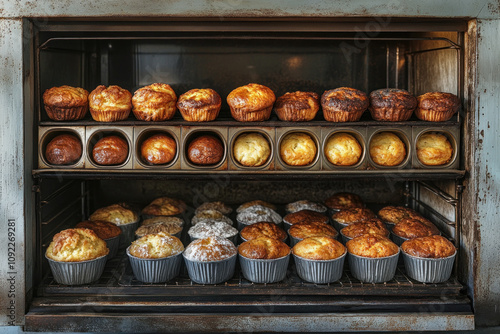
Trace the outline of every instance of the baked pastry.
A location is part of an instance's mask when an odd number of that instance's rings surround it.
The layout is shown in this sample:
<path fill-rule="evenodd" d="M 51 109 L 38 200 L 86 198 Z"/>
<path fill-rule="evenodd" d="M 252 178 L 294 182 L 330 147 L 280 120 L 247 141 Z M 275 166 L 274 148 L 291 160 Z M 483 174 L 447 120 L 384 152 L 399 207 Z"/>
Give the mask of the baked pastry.
<path fill-rule="evenodd" d="M 417 101 L 418 105 L 415 114 L 420 120 L 435 122 L 447 121 L 460 109 L 460 99 L 455 95 L 450 93 L 436 92 L 429 92 L 417 97 Z"/>
<path fill-rule="evenodd" d="M 277 207 L 274 205 L 270 203 L 260 200 L 254 200 L 242 204 L 237 208 L 236 212 L 239 213 L 252 206 L 258 205 L 266 207 L 271 209 L 275 211 L 277 210 Z"/>
<path fill-rule="evenodd" d="M 262 237 L 266 237 L 275 239 L 283 241 L 287 238 L 286 232 L 277 225 L 273 223 L 267 222 L 259 222 L 254 224 L 246 226 L 240 231 L 240 235 L 243 240 L 247 241 L 255 239 Z"/>
<path fill-rule="evenodd" d="M 161 232 L 154 234 L 148 234 L 134 241 L 129 248 L 129 253 L 134 256 L 140 258 L 155 259 L 167 257 L 181 253 L 184 249 L 182 242 L 178 238 L 174 237 L 167 233 L 163 232 Z"/>
<path fill-rule="evenodd" d="M 417 139 L 416 148 L 417 152 L 417 156 L 420 162 L 425 165 L 434 166 L 444 165 L 448 163 L 451 159 L 453 155 L 453 149 L 450 142 L 446 136 L 440 133 L 427 132 L 423 134 Z"/>
<path fill-rule="evenodd" d="M 407 153 L 405 145 L 401 139 L 394 133 L 385 131 L 377 133 L 372 137 L 370 142 L 369 149 L 370 156 L 373 162 L 378 165 L 385 166 L 396 166 L 401 164 L 405 160 Z"/>
<path fill-rule="evenodd" d="M 181 218 L 172 216 L 157 216 L 155 217 L 146 219 L 142 221 L 141 226 L 155 225 L 158 224 L 170 225 L 183 227 L 184 226 L 184 222 Z M 175 232 L 170 232 L 166 231 L 171 234 L 175 234 Z"/>
<path fill-rule="evenodd" d="M 417 99 L 407 91 L 402 89 L 389 88 L 385 89 L 381 89 L 371 92 L 369 96 L 370 102 L 369 110 L 373 119 L 377 121 L 405 121 L 410 118 L 417 105 Z"/>
<path fill-rule="evenodd" d="M 180 96 L 178 101 L 177 106 L 181 113 L 181 114 L 185 121 L 194 122 L 202 122 L 215 120 L 218 115 L 221 107 L 221 98 L 217 92 L 212 89 L 192 89 Z"/>
<path fill-rule="evenodd" d="M 230 225 L 222 221 L 214 221 L 206 220 L 201 222 L 200 222 L 193 226 L 188 230 L 188 234 L 191 239 L 200 239 L 205 238 L 209 236 L 221 237 L 230 239 L 236 237 L 238 234 L 238 230 Z"/>
<path fill-rule="evenodd" d="M 298 239 L 305 239 L 311 237 L 319 236 L 323 236 L 333 238 L 337 238 L 338 233 L 332 226 L 325 223 L 317 222 L 303 222 L 301 223 L 297 223 L 292 225 L 288 231 L 289 235 L 293 238 Z"/>
<path fill-rule="evenodd" d="M 316 144 L 309 134 L 296 132 L 285 135 L 280 144 L 280 156 L 284 163 L 291 166 L 306 166 L 312 163 L 315 158 L 317 153 L 317 149 Z"/>
<path fill-rule="evenodd" d="M 106 221 L 96 220 L 92 221 L 83 221 L 78 223 L 74 228 L 83 228 L 90 229 L 95 232 L 98 237 L 104 240 L 114 238 L 118 236 L 122 233 L 121 229 L 116 225 L 110 222 Z"/>
<path fill-rule="evenodd" d="M 103 221 L 110 222 L 118 226 L 122 225 L 126 225 L 136 223 L 139 221 L 139 216 L 133 211 L 119 204 L 115 204 L 100 208 L 95 211 L 90 215 L 89 220 L 94 221 L 98 220 Z"/>
<path fill-rule="evenodd" d="M 166 134 L 157 134 L 148 138 L 142 142 L 141 147 L 141 157 L 146 163 L 154 165 L 161 165 L 170 163 L 175 157 L 177 150 L 177 146 L 176 142 L 170 135 Z"/>
<path fill-rule="evenodd" d="M 136 237 L 142 237 L 148 234 L 167 233 L 173 236 L 180 237 L 180 233 L 182 232 L 184 223 L 181 219 L 177 217 L 162 216 L 145 220 L 142 224 L 135 232 Z"/>
<path fill-rule="evenodd" d="M 281 223 L 282 219 L 280 215 L 273 210 L 263 206 L 259 205 L 254 205 L 244 210 L 237 214 L 236 219 L 238 223 L 244 226 L 253 224 L 259 222 L 269 222 L 277 224 Z"/>
<path fill-rule="evenodd" d="M 206 210 L 202 211 L 196 212 L 191 221 L 191 225 L 196 225 L 201 222 L 208 221 L 219 221 L 223 222 L 228 225 L 233 225 L 233 221 L 228 217 L 223 214 L 219 211 L 215 210 Z"/>
<path fill-rule="evenodd" d="M 327 223 L 329 218 L 325 215 L 315 211 L 307 210 L 301 210 L 291 213 L 287 214 L 283 219 L 284 223 L 289 225 L 293 225 L 299 223 L 312 223 L 310 222 Z"/>
<path fill-rule="evenodd" d="M 392 233 L 402 238 L 409 239 L 434 235 L 439 235 L 440 233 L 438 229 L 435 225 L 431 224 L 425 224 L 419 220 L 406 218 L 402 220 L 392 228 Z"/>
<path fill-rule="evenodd" d="M 220 261 L 228 258 L 233 256 L 237 254 L 237 250 L 233 243 L 225 238 L 215 237 L 206 237 L 208 238 L 198 239 L 190 243 L 186 248 L 183 254 L 186 259 L 193 261 L 203 262 L 214 261 Z"/>
<path fill-rule="evenodd" d="M 129 153 L 129 149 L 127 141 L 120 137 L 113 135 L 109 135 L 111 136 L 106 136 L 97 141 L 92 150 L 92 154 L 93 160 L 96 164 L 101 165 L 119 165 L 124 163 L 127 159 Z"/>
<path fill-rule="evenodd" d="M 337 166 L 352 166 L 357 164 L 360 160 L 363 153 L 363 149 L 356 138 L 352 135 L 348 133 L 342 132 L 338 132 L 329 137 L 325 145 L 324 152 L 325 156 L 330 163 Z"/>
<path fill-rule="evenodd" d="M 365 234 L 376 234 L 385 236 L 389 237 L 390 232 L 385 226 L 385 225 L 380 219 L 376 218 L 371 219 L 367 220 L 350 224 L 343 228 L 340 232 L 343 236 L 351 239 Z"/>
<path fill-rule="evenodd" d="M 456 250 L 455 246 L 447 239 L 439 235 L 426 236 L 428 237 L 415 238 L 411 240 L 406 241 L 401 245 L 401 249 L 407 254 L 417 257 L 424 258 L 442 258 L 451 256 L 455 254 Z"/>
<path fill-rule="evenodd" d="M 164 121 L 173 118 L 176 108 L 177 97 L 170 85 L 162 83 L 155 83 L 136 90 L 132 98 L 133 112 L 136 118 L 143 121 Z"/>
<path fill-rule="evenodd" d="M 269 119 L 276 98 L 274 92 L 269 88 L 259 84 L 251 83 L 244 86 L 239 87 L 230 92 L 227 98 L 227 102 L 230 108 L 231 114 L 234 119 L 238 121 L 248 122 L 253 121 L 264 121 Z"/>
<path fill-rule="evenodd" d="M 372 258 L 379 258 L 386 257 L 397 254 L 399 251 L 399 247 L 388 238 L 377 234 L 365 234 L 349 240 L 346 244 L 346 246 L 349 252 L 350 253 L 358 256 Z"/>
<path fill-rule="evenodd" d="M 72 229 L 67 229 L 60 232 L 55 235 L 46 252 L 47 258 L 57 261 L 66 262 L 78 262 L 92 260 L 107 255 L 109 251 L 104 240 L 98 237 L 94 231 L 84 228 L 76 228 Z"/>
<path fill-rule="evenodd" d="M 314 119 L 319 109 L 319 97 L 317 93 L 311 92 L 295 91 L 297 92 L 288 92 L 277 99 L 274 108 L 279 119 L 283 121 L 290 121 L 294 122 L 301 121 L 309 121 Z"/>
<path fill-rule="evenodd" d="M 357 89 L 346 87 L 342 87 L 340 88 L 332 89 L 324 92 L 321 98 L 321 102 L 323 113 L 325 120 L 333 122 L 349 122 L 358 121 L 369 106 L 369 100 L 367 94 Z"/>
<path fill-rule="evenodd" d="M 89 106 L 92 117 L 95 121 L 102 122 L 112 122 L 127 119 L 132 108 L 132 103 L 131 101 L 132 97 L 131 93 L 127 90 L 115 85 L 108 86 L 100 85 L 89 94 Z"/>
<path fill-rule="evenodd" d="M 84 118 L 88 110 L 88 97 L 89 93 L 86 89 L 64 85 L 59 87 L 53 87 L 45 91 L 43 95 L 43 103 L 48 116 L 51 120 L 60 121 L 64 121 L 79 120 Z"/>
<path fill-rule="evenodd" d="M 290 253 L 290 247 L 282 241 L 275 239 L 267 237 L 261 237 L 259 238 L 250 240 L 243 243 L 239 245 L 238 249 L 238 253 L 243 256 L 247 258 L 254 259 L 275 259 L 280 258 L 286 256 Z"/>
<path fill-rule="evenodd" d="M 371 219 L 376 218 L 375 214 L 369 209 L 365 208 L 349 208 L 351 209 L 346 209 L 336 212 L 332 216 L 333 220 L 340 224 L 345 224 L 345 225 L 354 223 Z"/>
<path fill-rule="evenodd" d="M 189 144 L 187 153 L 189 161 L 194 164 L 199 165 L 214 165 L 219 163 L 223 159 L 224 155 L 224 146 L 219 138 L 215 136 L 209 135 L 203 135 L 192 140 Z"/>
<path fill-rule="evenodd" d="M 172 216 L 180 214 L 186 210 L 186 204 L 182 200 L 165 197 L 161 197 L 154 200 L 147 206 L 142 210 L 142 214 L 146 215 L 157 216 Z"/>
<path fill-rule="evenodd" d="M 346 248 L 339 242 L 329 237 L 323 236 L 316 236 L 312 237 L 309 237 L 299 242 L 294 246 L 292 250 L 293 254 L 302 258 L 313 260 L 330 260 L 335 259 L 340 257 L 346 253 Z"/>
<path fill-rule="evenodd" d="M 238 136 L 233 145 L 233 155 L 236 161 L 240 163 L 241 165 L 249 167 L 258 167 L 264 165 L 268 160 L 271 154 L 271 149 L 268 140 L 261 134 L 257 132 L 247 132 Z"/>
<path fill-rule="evenodd" d="M 221 201 L 215 201 L 213 202 L 205 202 L 196 208 L 198 209 L 195 210 L 195 214 L 197 214 L 203 211 L 209 210 L 213 210 L 218 211 L 224 215 L 228 215 L 232 212 L 232 208 L 227 205 Z"/>
<path fill-rule="evenodd" d="M 339 192 L 341 193 L 336 193 L 325 200 L 325 205 L 329 208 L 337 211 L 352 208 L 361 208 L 365 207 L 365 206 L 360 196 L 356 194 L 345 192 Z"/>
<path fill-rule="evenodd" d="M 53 138 L 47 145 L 45 151 L 45 157 L 48 163 L 55 165 L 70 165 L 75 163 L 80 160 L 82 153 L 82 144 L 79 138 L 74 135 L 70 134 L 62 134 Z"/>
<path fill-rule="evenodd" d="M 392 224 L 396 224 L 400 223 L 403 219 L 413 219 L 418 220 L 427 225 L 433 225 L 432 223 L 417 212 L 412 209 L 400 206 L 387 206 L 378 211 L 378 215 L 385 223 Z"/>
<path fill-rule="evenodd" d="M 327 211 L 327 208 L 323 205 L 319 203 L 314 202 L 307 200 L 300 200 L 292 203 L 290 203 L 285 206 L 285 210 L 289 213 L 292 213 L 303 210 L 308 210 L 323 213 Z"/>

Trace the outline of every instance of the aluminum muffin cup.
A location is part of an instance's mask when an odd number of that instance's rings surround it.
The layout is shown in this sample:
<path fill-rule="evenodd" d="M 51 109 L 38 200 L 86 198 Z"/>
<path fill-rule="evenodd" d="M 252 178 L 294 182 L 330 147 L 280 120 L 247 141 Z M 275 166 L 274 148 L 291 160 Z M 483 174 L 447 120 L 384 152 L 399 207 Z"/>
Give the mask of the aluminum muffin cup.
<path fill-rule="evenodd" d="M 349 253 L 348 258 L 349 266 L 352 273 L 355 278 L 363 282 L 376 283 L 386 282 L 390 280 L 394 277 L 396 270 L 400 251 L 398 249 L 398 252 L 391 256 L 380 258 L 370 258 L 358 256 L 351 253 Z"/>
<path fill-rule="evenodd" d="M 335 228 L 338 232 L 339 231 L 343 228 L 348 226 L 350 224 L 341 223 L 333 219 L 332 220 L 332 224 Z"/>
<path fill-rule="evenodd" d="M 302 279 L 306 281 L 318 284 L 325 284 L 337 281 L 342 277 L 344 263 L 347 252 L 347 250 L 343 255 L 338 258 L 329 260 L 310 260 L 293 254 L 298 276 Z"/>
<path fill-rule="evenodd" d="M 451 256 L 443 258 L 426 258 L 416 257 L 408 254 L 403 251 L 401 251 L 406 271 L 409 277 L 423 283 L 439 283 L 447 281 L 450 278 L 457 251 Z"/>
<path fill-rule="evenodd" d="M 184 259 L 190 279 L 196 283 L 201 284 L 218 284 L 226 281 L 233 277 L 237 258 L 237 254 L 234 255 L 226 259 L 219 261 L 206 261 L 208 262 L 188 260 L 183 254 Z"/>
<path fill-rule="evenodd" d="M 122 234 L 120 236 L 120 241 L 119 246 L 120 248 L 127 247 L 135 240 L 135 232 L 137 229 L 139 225 L 139 221 L 136 221 L 138 222 L 128 224 L 118 225 L 117 226 L 122 230 Z"/>
<path fill-rule="evenodd" d="M 253 259 L 247 258 L 239 254 L 239 260 L 243 275 L 246 279 L 255 283 L 273 283 L 281 281 L 286 278 L 287 269 L 290 257 L 290 253 L 283 257 L 275 259 Z"/>
<path fill-rule="evenodd" d="M 117 236 L 112 238 L 104 239 L 109 250 L 109 252 L 107 256 L 107 260 L 111 259 L 117 255 L 115 254 L 117 254 L 120 242 L 120 235 Z"/>
<path fill-rule="evenodd" d="M 152 259 L 146 259 L 135 257 L 129 253 L 129 246 L 126 251 L 135 277 L 140 281 L 146 283 L 162 283 L 170 280 L 179 275 L 182 261 L 181 253 L 164 258 Z"/>
<path fill-rule="evenodd" d="M 49 263 L 55 281 L 60 284 L 69 285 L 81 285 L 90 283 L 99 279 L 104 270 L 107 258 L 107 254 L 98 258 L 92 260 L 76 262 L 70 262 L 56 261 L 46 257 Z"/>
<path fill-rule="evenodd" d="M 390 234 L 391 238 L 393 241 L 393 242 L 399 246 L 401 246 L 403 242 L 404 242 L 410 239 L 402 237 L 401 237 L 393 233 L 391 228 Z"/>

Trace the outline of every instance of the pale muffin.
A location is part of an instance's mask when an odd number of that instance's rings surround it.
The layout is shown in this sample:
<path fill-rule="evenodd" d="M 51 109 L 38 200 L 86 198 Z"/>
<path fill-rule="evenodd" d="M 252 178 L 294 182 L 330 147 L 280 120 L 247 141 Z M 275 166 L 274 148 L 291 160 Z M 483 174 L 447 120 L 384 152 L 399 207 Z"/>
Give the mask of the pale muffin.
<path fill-rule="evenodd" d="M 280 156 L 284 163 L 291 166 L 306 166 L 311 164 L 315 159 L 317 152 L 317 147 L 315 142 L 309 134 L 305 133 L 297 132 L 286 134 L 282 140 L 280 144 Z"/>
<path fill-rule="evenodd" d="M 370 156 L 374 163 L 383 166 L 396 166 L 401 164 L 405 160 L 407 153 L 406 147 L 402 140 L 395 134 L 391 132 L 379 132 L 373 136 L 370 142 L 369 152 Z"/>
<path fill-rule="evenodd" d="M 72 229 L 67 229 L 60 232 L 55 235 L 46 252 L 47 258 L 57 261 L 66 262 L 78 262 L 92 260 L 107 255 L 109 252 L 105 241 L 98 237 L 94 231 L 84 228 L 76 228 Z"/>
<path fill-rule="evenodd" d="M 328 161 L 334 165 L 339 166 L 349 166 L 356 165 L 360 160 L 363 153 L 362 147 L 354 136 L 348 133 L 339 132 L 332 135 L 327 141 L 324 149 L 324 153 Z"/>
<path fill-rule="evenodd" d="M 129 253 L 133 256 L 140 258 L 155 259 L 169 257 L 181 253 L 184 249 L 182 242 L 178 238 L 174 237 L 167 233 L 163 232 L 160 232 L 156 234 L 148 234 L 134 241 L 129 248 Z"/>
<path fill-rule="evenodd" d="M 264 165 L 268 160 L 271 154 L 271 150 L 269 142 L 262 134 L 255 132 L 247 132 L 238 136 L 233 146 L 233 155 L 236 161 L 240 163 L 241 165 L 249 167 L 258 167 Z"/>

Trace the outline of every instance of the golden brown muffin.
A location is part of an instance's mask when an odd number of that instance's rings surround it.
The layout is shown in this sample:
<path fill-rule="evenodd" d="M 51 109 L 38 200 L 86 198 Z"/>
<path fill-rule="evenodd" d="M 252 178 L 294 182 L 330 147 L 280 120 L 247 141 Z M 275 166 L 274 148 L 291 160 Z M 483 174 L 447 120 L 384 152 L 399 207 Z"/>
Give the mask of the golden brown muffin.
<path fill-rule="evenodd" d="M 309 210 L 302 210 L 287 214 L 283 219 L 285 223 L 293 225 L 299 223 L 312 223 L 310 222 L 327 223 L 329 218 L 325 215 L 315 211 Z"/>
<path fill-rule="evenodd" d="M 188 158 L 191 163 L 198 165 L 214 165 L 219 163 L 223 159 L 224 155 L 224 146 L 220 140 L 220 139 L 215 136 L 209 135 L 203 135 L 192 140 L 188 147 Z"/>
<path fill-rule="evenodd" d="M 56 121 L 62 121 L 79 120 L 84 118 L 88 110 L 88 96 L 89 94 L 87 90 L 80 88 L 65 85 L 58 87 L 53 87 L 45 91 L 43 95 L 43 100 L 45 109 L 49 118 Z"/>
<path fill-rule="evenodd" d="M 95 211 L 91 215 L 88 220 L 94 221 L 98 220 L 110 222 L 118 226 L 123 225 L 135 223 L 139 221 L 139 216 L 133 211 L 119 204 L 114 204 L 109 206 L 101 208 Z"/>
<path fill-rule="evenodd" d="M 453 155 L 453 149 L 451 144 L 446 136 L 440 133 L 427 132 L 420 136 L 419 137 L 416 144 L 417 156 L 420 162 L 425 165 L 435 166 L 447 164 L 451 159 Z"/>
<path fill-rule="evenodd" d="M 350 224 L 371 219 L 376 218 L 376 216 L 370 209 L 364 208 L 350 208 L 336 212 L 332 215 L 332 219 L 336 221 L 341 224 Z"/>
<path fill-rule="evenodd" d="M 227 205 L 221 201 L 215 201 L 213 202 L 206 202 L 197 207 L 196 211 L 195 209 L 195 214 L 197 214 L 203 211 L 209 210 L 213 210 L 218 211 L 224 215 L 228 215 L 232 212 L 232 208 Z"/>
<path fill-rule="evenodd" d="M 176 237 L 164 232 L 160 232 L 155 234 L 148 234 L 132 242 L 129 248 L 129 253 L 133 256 L 140 258 L 151 259 L 164 258 L 178 254 L 185 250 L 181 241 Z"/>
<path fill-rule="evenodd" d="M 288 255 L 290 252 L 290 247 L 282 241 L 276 239 L 265 237 L 259 238 L 247 241 L 239 245 L 238 249 L 238 253 L 246 258 L 255 259 L 274 259 L 281 258 Z"/>
<path fill-rule="evenodd" d="M 92 152 L 93 160 L 96 164 L 103 165 L 119 165 L 123 163 L 127 160 L 129 150 L 127 141 L 122 138 L 118 136 L 111 135 L 101 138 L 94 146 Z"/>
<path fill-rule="evenodd" d="M 137 237 L 142 237 L 148 234 L 167 233 L 171 235 L 174 235 L 181 232 L 183 228 L 183 223 L 172 221 L 166 221 L 161 217 L 157 217 L 148 219 L 149 222 L 144 221 L 142 225 L 134 232 Z M 164 217 L 167 218 L 175 218 L 180 219 L 176 217 Z M 153 221 L 157 221 L 154 224 Z"/>
<path fill-rule="evenodd" d="M 319 203 L 314 202 L 307 200 L 300 200 L 288 204 L 284 207 L 287 213 L 292 213 L 303 210 L 308 210 L 317 212 L 321 213 L 325 213 L 328 209 L 323 205 Z"/>
<path fill-rule="evenodd" d="M 177 151 L 177 146 L 176 142 L 170 135 L 166 134 L 157 134 L 148 138 L 142 142 L 141 147 L 141 156 L 143 160 L 149 164 L 156 165 L 168 164 L 174 159 Z"/>
<path fill-rule="evenodd" d="M 131 100 L 132 96 L 129 91 L 118 86 L 114 85 L 107 87 L 103 85 L 100 85 L 89 94 L 89 106 L 92 117 L 95 121 L 104 122 L 111 122 L 127 119 L 132 108 L 132 104 Z"/>
<path fill-rule="evenodd" d="M 460 109 L 460 99 L 455 95 L 450 93 L 436 92 L 429 92 L 417 97 L 418 106 L 414 113 L 419 119 L 427 121 L 436 122 L 447 121 Z"/>
<path fill-rule="evenodd" d="M 385 236 L 389 238 L 389 231 L 381 220 L 377 218 L 372 219 L 363 221 L 350 224 L 342 229 L 341 232 L 343 235 L 349 238 L 354 238 L 360 236 L 364 234 L 376 234 Z"/>
<path fill-rule="evenodd" d="M 237 208 L 236 212 L 239 213 L 252 206 L 259 205 L 269 208 L 275 211 L 277 210 L 277 207 L 274 205 L 270 203 L 260 200 L 255 200 L 253 201 L 247 202 L 242 204 Z"/>
<path fill-rule="evenodd" d="M 208 238 L 198 239 L 190 243 L 184 251 L 184 255 L 188 260 L 200 262 L 219 261 L 229 258 L 237 254 L 237 250 L 233 243 L 227 239 L 219 237 L 206 237 Z"/>
<path fill-rule="evenodd" d="M 405 145 L 401 139 L 395 134 L 391 132 L 379 132 L 374 135 L 371 139 L 369 149 L 370 156 L 374 163 L 383 166 L 396 166 L 400 164 L 405 160 L 406 156 L 406 149 Z"/>
<path fill-rule="evenodd" d="M 378 211 L 378 216 L 385 222 L 391 224 L 396 224 L 400 223 L 404 219 L 413 219 L 418 220 L 423 223 L 427 225 L 433 225 L 431 222 L 422 216 L 417 212 L 409 208 L 398 206 L 387 206 Z"/>
<path fill-rule="evenodd" d="M 275 105 L 275 111 L 279 119 L 283 121 L 291 121 L 295 122 L 300 121 L 309 121 L 314 119 L 319 108 L 319 98 L 318 93 L 297 91 L 295 92 L 288 92 L 277 99 Z"/>
<path fill-rule="evenodd" d="M 339 242 L 329 237 L 323 236 L 313 236 L 305 239 L 299 242 L 294 246 L 292 250 L 293 254 L 302 258 L 313 260 L 330 260 L 338 258 L 345 254 L 346 248 Z"/>
<path fill-rule="evenodd" d="M 357 164 L 360 160 L 363 153 L 362 147 L 354 136 L 348 133 L 342 132 L 338 132 L 329 137 L 327 141 L 324 149 L 324 153 L 328 161 L 334 165 L 339 166 L 351 166 Z"/>
<path fill-rule="evenodd" d="M 97 236 L 103 240 L 113 238 L 119 236 L 122 232 L 120 228 L 116 225 L 110 222 L 98 220 L 90 221 L 83 221 L 77 224 L 74 228 L 83 228 L 90 229 L 95 232 Z"/>
<path fill-rule="evenodd" d="M 401 249 L 406 253 L 412 256 L 424 258 L 443 258 L 451 256 L 456 252 L 455 246 L 447 239 L 441 236 L 436 235 L 418 238 L 405 241 L 401 246 Z"/>
<path fill-rule="evenodd" d="M 371 258 L 379 258 L 384 257 L 391 256 L 399 252 L 399 247 L 388 238 L 387 237 L 375 234 L 365 234 L 352 239 L 347 242 L 346 245 L 349 253 L 359 256 Z"/>
<path fill-rule="evenodd" d="M 358 121 L 369 105 L 369 100 L 367 94 L 357 89 L 346 87 L 339 88 L 333 89 L 324 92 L 321 98 L 321 103 L 325 120 L 333 122 L 347 122 Z"/>
<path fill-rule="evenodd" d="M 377 121 L 405 121 L 409 119 L 417 105 L 417 99 L 407 91 L 402 89 L 386 88 L 388 89 L 381 89 L 371 92 L 369 97 L 370 101 L 369 109 L 373 119 Z"/>
<path fill-rule="evenodd" d="M 159 216 L 170 216 L 177 215 L 185 211 L 187 205 L 182 200 L 165 197 L 161 197 L 154 200 L 147 206 L 142 210 L 142 214 L 148 215 Z"/>
<path fill-rule="evenodd" d="M 206 220 L 200 222 L 193 226 L 189 229 L 188 234 L 191 238 L 201 239 L 210 236 L 214 236 L 226 238 L 231 238 L 237 236 L 238 230 L 230 225 L 222 221 L 216 221 Z"/>
<path fill-rule="evenodd" d="M 202 122 L 215 120 L 218 115 L 221 107 L 221 98 L 217 92 L 212 89 L 192 89 L 180 96 L 177 105 L 178 109 L 179 109 L 184 120 L 192 122 Z"/>
<path fill-rule="evenodd" d="M 334 238 L 338 237 L 338 233 L 332 226 L 325 223 L 315 222 L 303 222 L 299 223 L 293 224 L 290 228 L 288 232 L 290 236 L 296 239 L 303 239 L 316 236 L 322 236 Z"/>
<path fill-rule="evenodd" d="M 231 219 L 220 212 L 220 211 L 208 209 L 209 210 L 200 211 L 195 214 L 192 219 L 191 222 L 192 225 L 195 225 L 201 222 L 208 221 L 220 221 L 225 223 L 229 225 L 232 225 L 233 223 Z"/>
<path fill-rule="evenodd" d="M 171 119 L 175 115 L 176 107 L 177 97 L 170 85 L 162 83 L 155 83 L 136 90 L 132 98 L 133 112 L 136 118 L 143 121 L 163 121 Z"/>
<path fill-rule="evenodd" d="M 262 134 L 255 132 L 247 132 L 238 136 L 233 145 L 233 155 L 236 161 L 240 163 L 241 165 L 249 167 L 256 167 L 264 165 L 268 160 L 271 154 L 271 150 L 269 142 Z"/>
<path fill-rule="evenodd" d="M 293 166 L 306 166 L 312 163 L 315 158 L 317 153 L 317 149 L 316 144 L 309 134 L 296 132 L 285 135 L 280 144 L 280 154 L 281 158 L 285 164 Z"/>
<path fill-rule="evenodd" d="M 169 216 L 156 216 L 158 217 L 149 218 L 142 221 L 141 226 L 146 226 L 150 225 L 163 224 L 168 226 L 172 225 L 173 226 L 178 226 L 182 228 L 184 224 L 184 222 L 181 218 L 177 217 Z M 175 232 L 170 232 L 166 231 L 171 234 L 175 234 Z"/>
<path fill-rule="evenodd" d="M 62 134 L 53 138 L 47 145 L 45 151 L 45 157 L 48 163 L 55 165 L 70 165 L 75 163 L 81 158 L 82 152 L 82 144 L 80 140 L 77 136 L 70 134 Z"/>
<path fill-rule="evenodd" d="M 392 232 L 396 235 L 403 238 L 410 239 L 434 235 L 439 235 L 440 233 L 438 229 L 435 225 L 431 224 L 425 224 L 418 220 L 405 218 L 393 227 Z"/>
<path fill-rule="evenodd" d="M 248 122 L 251 121 L 264 121 L 269 119 L 276 98 L 274 92 L 269 88 L 259 84 L 252 83 L 239 87 L 230 92 L 230 93 L 227 97 L 227 102 L 230 108 L 231 114 L 234 119 L 238 121 Z"/>
<path fill-rule="evenodd" d="M 240 231 L 240 236 L 246 241 L 256 239 L 262 237 L 266 237 L 275 239 L 283 241 L 287 238 L 286 232 L 275 224 L 268 222 L 259 222 L 254 224 L 246 226 Z"/>
<path fill-rule="evenodd" d="M 46 256 L 52 260 L 64 262 L 78 262 L 92 260 L 107 255 L 109 252 L 105 241 L 98 237 L 93 230 L 82 228 L 76 228 L 72 229 L 67 229 L 60 232 L 55 235 L 46 252 Z"/>
<path fill-rule="evenodd" d="M 365 207 L 365 206 L 360 196 L 356 194 L 345 192 L 342 192 L 334 194 L 325 200 L 325 205 L 331 209 L 336 210 L 342 210 L 352 208 L 361 208 Z"/>

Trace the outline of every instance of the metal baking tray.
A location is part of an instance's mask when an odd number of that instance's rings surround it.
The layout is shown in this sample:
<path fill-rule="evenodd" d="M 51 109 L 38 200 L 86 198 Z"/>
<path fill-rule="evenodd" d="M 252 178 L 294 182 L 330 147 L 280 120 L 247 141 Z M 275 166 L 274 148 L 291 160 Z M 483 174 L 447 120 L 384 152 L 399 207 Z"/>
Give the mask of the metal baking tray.
<path fill-rule="evenodd" d="M 180 151 L 181 165 L 181 170 L 204 171 L 223 171 L 228 169 L 228 127 L 222 126 L 181 126 L 181 147 Z M 224 154 L 222 159 L 217 165 L 197 165 L 190 162 L 187 155 L 187 151 L 189 144 L 195 137 L 203 135 L 206 134 L 216 135 L 222 141 L 224 148 Z"/>
<path fill-rule="evenodd" d="M 461 147 L 460 138 L 460 129 L 456 126 L 436 126 L 432 125 L 427 127 L 419 126 L 412 128 L 412 141 L 413 145 L 412 164 L 413 168 L 420 169 L 458 169 L 460 164 L 459 158 L 460 154 L 459 154 Z M 416 145 L 418 140 L 421 135 L 430 132 L 435 132 L 444 134 L 448 139 L 453 149 L 453 154 L 451 159 L 449 163 L 443 165 L 435 166 L 431 166 L 422 164 L 418 158 L 417 154 Z"/>
<path fill-rule="evenodd" d="M 133 135 L 133 127 L 124 126 L 120 127 L 116 126 L 88 126 L 86 129 L 86 141 L 85 168 L 90 169 L 94 169 L 105 170 L 109 169 L 113 170 L 120 169 L 132 169 L 133 165 L 133 154 L 134 150 Z M 92 156 L 92 151 L 93 147 L 97 141 L 107 135 L 116 135 L 121 137 L 127 141 L 128 145 L 128 156 L 124 163 L 117 165 L 100 165 L 94 162 Z"/>
<path fill-rule="evenodd" d="M 228 131 L 228 136 L 229 142 L 228 146 L 229 150 L 229 170 L 252 171 L 275 170 L 275 156 L 276 152 L 275 145 L 276 132 L 275 128 L 271 127 L 229 127 Z M 256 167 L 252 167 L 244 166 L 237 161 L 234 156 L 233 151 L 233 147 L 236 140 L 241 134 L 247 133 L 251 133 L 255 132 L 259 133 L 265 137 L 269 143 L 271 151 L 270 156 L 267 162 L 261 166 Z"/>
<path fill-rule="evenodd" d="M 374 127 L 368 127 L 367 130 L 366 145 L 367 149 L 368 169 L 385 170 L 395 170 L 406 169 L 411 167 L 412 155 L 412 130 L 411 126 L 378 126 Z M 375 163 L 372 159 L 369 152 L 370 143 L 374 135 L 381 132 L 391 132 L 395 134 L 402 140 L 405 145 L 406 149 L 406 157 L 400 165 L 394 166 L 382 166 Z"/>
<path fill-rule="evenodd" d="M 165 170 L 177 170 L 181 169 L 181 161 L 180 157 L 182 149 L 181 148 L 181 128 L 177 126 L 159 126 L 153 125 L 151 126 L 135 126 L 133 129 L 134 132 L 133 149 L 134 158 L 133 163 L 133 168 L 136 169 Z M 159 133 L 164 133 L 169 135 L 176 141 L 176 153 L 174 158 L 170 163 L 162 165 L 153 165 L 149 164 L 142 159 L 140 150 L 142 142 L 151 136 Z"/>
<path fill-rule="evenodd" d="M 66 126 L 62 127 L 39 127 L 38 136 L 38 168 L 44 169 L 49 168 L 61 168 L 66 169 L 83 168 L 85 167 L 86 145 L 85 146 L 86 140 L 85 134 L 86 130 L 84 126 Z M 45 150 L 48 143 L 56 136 L 63 134 L 72 134 L 79 138 L 82 145 L 82 154 L 79 160 L 73 164 L 69 165 L 55 165 L 51 164 L 46 160 L 45 155 Z"/>
<path fill-rule="evenodd" d="M 322 170 L 333 170 L 337 171 L 348 170 L 365 170 L 368 164 L 367 159 L 368 152 L 367 151 L 367 131 L 366 127 L 359 126 L 361 127 L 322 127 L 321 129 L 322 137 L 321 142 L 322 166 Z M 361 156 L 359 160 L 355 165 L 349 166 L 340 166 L 332 164 L 328 159 L 325 154 L 325 148 L 329 138 L 336 133 L 347 133 L 355 137 L 361 146 L 363 151 Z"/>

